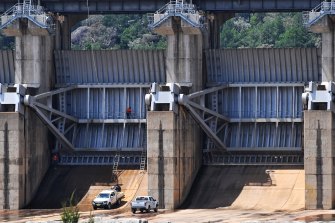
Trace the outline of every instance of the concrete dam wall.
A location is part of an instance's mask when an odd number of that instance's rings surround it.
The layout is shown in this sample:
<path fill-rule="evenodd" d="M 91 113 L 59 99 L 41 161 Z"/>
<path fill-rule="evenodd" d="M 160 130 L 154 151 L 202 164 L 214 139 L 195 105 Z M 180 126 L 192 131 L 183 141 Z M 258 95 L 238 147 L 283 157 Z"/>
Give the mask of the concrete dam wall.
<path fill-rule="evenodd" d="M 207 80 L 204 84 L 208 87 L 223 84 L 229 84 L 228 88 L 207 95 L 205 101 L 206 107 L 230 118 L 230 122 L 226 127 L 226 133 L 219 136 L 231 151 L 247 151 L 251 153 L 258 151 L 302 151 L 302 117 L 301 94 L 307 81 L 319 81 L 321 77 L 320 64 L 320 49 L 310 49 L 233 49 L 211 50 L 205 52 L 206 70 L 204 75 Z M 151 51 L 117 50 L 115 51 L 55 51 L 54 55 L 56 72 L 55 77 L 57 88 L 68 86 L 79 85 L 79 88 L 60 94 L 56 107 L 66 113 L 79 119 L 72 129 L 65 133 L 65 137 L 73 144 L 76 151 L 105 152 L 116 151 L 140 153 L 142 149 L 146 147 L 146 108 L 144 102 L 144 96 L 152 82 L 166 83 L 165 51 Z M 22 150 L 14 163 L 18 168 L 27 168 L 28 172 L 25 177 L 16 182 L 26 182 L 18 185 L 23 188 L 12 188 L 8 175 L 12 167 L 8 165 L 7 153 L 2 154 L 0 158 L 4 159 L 3 166 L 2 179 L 7 179 L 2 182 L 4 190 L 0 191 L 2 196 L 6 196 L 8 190 L 23 190 L 25 194 L 19 193 L 20 199 L 17 208 L 28 202 L 34 195 L 39 184 L 43 177 L 50 161 L 50 148 L 54 148 L 58 144 L 48 140 L 47 132 L 41 127 L 39 131 L 29 131 L 28 122 L 42 124 L 30 110 L 25 116 L 32 116 L 26 119 L 24 127 L 19 127 L 15 131 L 24 128 L 26 132 L 30 132 L 20 146 Z M 0 51 L 0 82 L 9 86 L 14 84 L 14 56 L 13 51 Z M 205 152 L 213 146 L 209 138 L 201 132 L 203 143 L 198 145 Z M 133 110 L 132 120 L 121 123 L 115 120 L 126 118 L 125 110 L 130 104 Z M 16 146 L 4 138 L 3 142 L 9 142 L 8 151 L 16 150 Z M 29 158 L 21 162 L 19 158 L 22 154 Z M 41 141 L 35 140 L 42 135 L 46 140 Z M 9 197 L 4 197 L 4 201 L 13 199 Z M 11 207 L 7 202 L 4 208 Z M 182 186 L 189 190 L 189 185 Z M 1 131 L 6 132 L 4 125 Z M 197 157 L 194 162 L 200 162 Z M 181 200 L 186 199 L 183 194 Z M 185 159 L 188 158 L 185 151 Z"/>

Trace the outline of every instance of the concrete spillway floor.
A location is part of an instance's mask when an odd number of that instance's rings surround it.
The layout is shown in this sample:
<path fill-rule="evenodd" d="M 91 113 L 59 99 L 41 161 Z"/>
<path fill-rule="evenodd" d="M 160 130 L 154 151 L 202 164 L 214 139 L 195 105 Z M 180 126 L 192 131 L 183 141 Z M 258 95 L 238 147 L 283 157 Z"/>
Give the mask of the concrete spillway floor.
<path fill-rule="evenodd" d="M 117 183 L 121 186 L 122 190 L 125 194 L 125 198 L 121 206 L 129 202 L 137 192 L 147 194 L 147 175 L 142 173 L 138 170 L 122 170 L 118 171 L 118 182 L 113 179 L 113 169 L 109 166 L 76 166 L 72 167 L 66 166 L 58 166 L 55 168 L 51 168 L 46 175 L 34 199 L 27 207 L 29 209 L 56 209 L 61 208 L 63 203 L 70 198 L 72 192 L 75 192 L 75 199 L 78 203 L 79 211 L 88 211 L 92 210 L 91 202 L 97 194 L 103 190 L 110 188 Z"/>
<path fill-rule="evenodd" d="M 310 222 L 314 219 L 313 216 L 320 214 L 330 217 L 335 216 L 335 211 L 309 211 L 303 210 L 304 206 L 304 170 L 296 167 L 291 167 L 279 168 L 274 166 L 270 167 L 254 166 L 205 166 L 201 170 L 185 203 L 182 208 L 174 211 L 159 210 L 159 213 L 141 213 L 131 214 L 128 202 L 137 194 L 145 194 L 147 191 L 147 178 L 146 174 L 140 174 L 139 171 L 130 170 L 122 171 L 119 178 L 122 189 L 126 193 L 125 203 L 119 208 L 111 210 L 100 210 L 92 212 L 94 216 L 98 216 L 108 219 L 133 218 L 140 219 L 146 219 L 150 222 L 181 222 L 185 223 L 190 222 L 267 222 Z M 17 222 L 55 220 L 60 220 L 61 209 L 53 210 L 38 210 L 0 211 L 0 221 L 7 222 Z M 91 185 L 79 204 L 83 210 L 94 195 L 95 187 Z M 87 221 L 90 211 L 81 211 L 82 222 Z"/>
<path fill-rule="evenodd" d="M 261 166 L 204 166 L 199 173 L 188 197 L 182 206 L 185 209 L 223 208 L 240 209 L 276 210 L 280 211 L 287 210 L 299 210 L 304 209 L 305 203 L 305 183 L 304 170 L 295 166 L 291 167 Z"/>

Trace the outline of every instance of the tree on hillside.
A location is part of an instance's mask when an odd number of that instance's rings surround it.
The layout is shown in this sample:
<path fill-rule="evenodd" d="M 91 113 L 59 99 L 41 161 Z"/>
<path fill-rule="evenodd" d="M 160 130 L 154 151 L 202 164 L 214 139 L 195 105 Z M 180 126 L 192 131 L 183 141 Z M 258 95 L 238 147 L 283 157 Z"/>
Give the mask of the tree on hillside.
<path fill-rule="evenodd" d="M 221 43 L 223 48 L 255 47 L 319 47 L 320 43 L 320 35 L 308 32 L 307 28 L 303 26 L 302 17 L 302 13 L 254 13 L 248 17 L 244 15 L 235 17 L 227 21 L 223 26 L 221 34 Z"/>
<path fill-rule="evenodd" d="M 158 49 L 166 47 L 166 38 L 152 33 L 148 28 L 148 21 L 146 15 L 106 15 L 104 16 L 90 16 L 87 20 L 83 21 L 81 26 L 77 27 L 72 33 L 72 48 L 75 49 Z"/>

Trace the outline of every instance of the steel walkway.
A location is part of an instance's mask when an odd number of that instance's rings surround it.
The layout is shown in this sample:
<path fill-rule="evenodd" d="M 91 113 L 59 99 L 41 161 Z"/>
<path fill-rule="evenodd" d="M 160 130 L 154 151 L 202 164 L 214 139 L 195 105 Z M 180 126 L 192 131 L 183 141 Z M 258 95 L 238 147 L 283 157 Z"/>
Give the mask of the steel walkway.
<path fill-rule="evenodd" d="M 302 153 L 300 154 L 208 154 L 208 156 L 204 153 L 203 160 L 203 164 L 206 165 L 291 165 L 289 166 L 296 165 L 304 165 L 304 158 Z"/>
<path fill-rule="evenodd" d="M 52 17 L 45 12 L 43 7 L 39 5 L 35 5 L 33 0 L 24 0 L 23 3 L 18 3 L 16 4 L 5 12 L 5 13 L 1 15 L 0 22 L 0 29 L 2 29 L 6 28 L 11 25 L 14 21 L 18 19 L 25 18 L 29 20 L 39 27 L 45 29 L 47 29 L 50 33 L 54 32 L 55 27 L 54 22 Z"/>
<path fill-rule="evenodd" d="M 114 155 L 61 155 L 59 165 L 75 165 L 73 166 L 82 165 L 107 165 L 112 166 L 117 162 L 118 162 L 117 166 L 139 166 L 141 162 L 141 154 L 118 154 Z"/>

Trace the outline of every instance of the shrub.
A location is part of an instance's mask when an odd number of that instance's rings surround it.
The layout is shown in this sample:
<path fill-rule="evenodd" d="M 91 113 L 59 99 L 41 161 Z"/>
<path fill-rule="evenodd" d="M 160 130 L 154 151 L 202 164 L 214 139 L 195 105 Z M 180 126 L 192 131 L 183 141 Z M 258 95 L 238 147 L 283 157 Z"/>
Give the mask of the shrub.
<path fill-rule="evenodd" d="M 64 202 L 63 207 L 63 211 L 61 215 L 62 222 L 65 223 L 77 223 L 79 220 L 80 216 L 78 207 L 75 205 L 74 198 L 74 192 L 76 191 L 73 191 L 70 198 L 68 202 L 67 202 Z M 68 203 L 68 207 L 67 204 L 67 203 Z"/>

